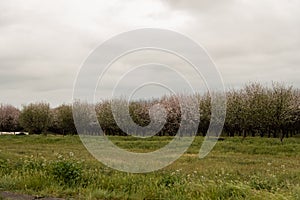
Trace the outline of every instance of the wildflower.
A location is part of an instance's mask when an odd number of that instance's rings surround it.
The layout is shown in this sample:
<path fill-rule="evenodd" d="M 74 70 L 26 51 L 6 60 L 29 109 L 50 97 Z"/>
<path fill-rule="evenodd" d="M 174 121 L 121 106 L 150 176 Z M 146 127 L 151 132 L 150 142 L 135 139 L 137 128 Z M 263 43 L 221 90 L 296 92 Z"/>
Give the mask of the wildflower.
<path fill-rule="evenodd" d="M 177 170 L 175 171 L 178 172 L 179 172 L 183 169 L 179 169 Z"/>

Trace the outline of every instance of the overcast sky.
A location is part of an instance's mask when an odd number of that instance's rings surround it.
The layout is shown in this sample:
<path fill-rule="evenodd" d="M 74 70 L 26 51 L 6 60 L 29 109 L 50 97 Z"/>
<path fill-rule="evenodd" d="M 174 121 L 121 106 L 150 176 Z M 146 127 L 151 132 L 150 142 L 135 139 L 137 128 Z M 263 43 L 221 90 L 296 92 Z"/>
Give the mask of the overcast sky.
<path fill-rule="evenodd" d="M 249 81 L 258 81 L 265 84 L 274 81 L 286 82 L 300 88 L 300 0 L 294 0 L 201 0 L 175 0 L 161 1 L 157 0 L 147 1 L 134 0 L 130 1 L 114 0 L 109 1 L 91 0 L 86 1 L 68 0 L 51 1 L 47 0 L 0 0 L 0 77 L 1 103 L 9 103 L 17 106 L 41 100 L 48 102 L 53 106 L 71 102 L 73 86 L 78 70 L 91 51 L 104 41 L 117 34 L 134 29 L 148 27 L 171 29 L 188 36 L 203 46 L 207 51 L 219 69 L 227 88 L 240 87 Z"/>

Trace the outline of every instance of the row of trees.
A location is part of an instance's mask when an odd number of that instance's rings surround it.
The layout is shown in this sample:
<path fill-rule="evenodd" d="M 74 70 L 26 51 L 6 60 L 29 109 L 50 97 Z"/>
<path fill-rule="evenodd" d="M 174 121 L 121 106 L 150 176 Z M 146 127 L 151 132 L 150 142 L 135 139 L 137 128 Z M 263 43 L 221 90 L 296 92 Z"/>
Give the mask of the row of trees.
<path fill-rule="evenodd" d="M 50 131 L 55 133 L 64 134 L 76 134 L 76 129 L 73 121 L 72 110 L 71 105 L 64 104 L 56 108 L 52 109 L 48 103 L 41 102 L 39 103 L 32 103 L 28 105 L 23 106 L 22 110 L 17 109 L 11 105 L 0 104 L 0 131 L 5 132 L 10 132 L 27 131 L 31 134 L 37 134 L 46 133 L 46 131 Z"/>
<path fill-rule="evenodd" d="M 89 119 L 90 115 L 84 116 L 89 109 L 95 109 L 98 120 L 104 133 L 108 135 L 125 135 L 129 133 L 137 135 L 148 135 L 153 127 L 158 128 L 163 122 L 163 125 L 157 135 L 172 135 L 176 134 L 183 120 L 188 117 L 190 127 L 198 125 L 199 117 L 193 113 L 191 109 L 186 113 L 182 113 L 179 102 L 185 101 L 191 101 L 196 98 L 199 104 L 200 118 L 200 123 L 197 130 L 199 134 L 205 135 L 209 126 L 211 117 L 211 96 L 208 94 L 191 96 L 186 95 L 170 96 L 166 96 L 160 99 L 154 99 L 146 101 L 142 100 L 128 103 L 123 99 L 102 101 L 94 106 L 85 103 L 75 102 L 76 108 L 80 108 L 79 118 L 85 127 L 79 131 L 95 132 L 95 122 L 91 123 L 87 123 Z M 275 83 L 270 87 L 266 87 L 258 83 L 252 83 L 239 90 L 231 90 L 227 92 L 227 111 L 223 134 L 230 136 L 255 136 L 280 137 L 281 141 L 285 137 L 292 136 L 299 133 L 300 129 L 300 91 L 284 84 Z M 62 134 L 76 134 L 76 130 L 73 119 L 72 106 L 65 104 L 53 109 L 46 103 L 36 103 L 23 106 L 22 111 L 10 105 L 0 105 L 0 127 L 1 131 L 14 131 L 25 130 L 32 134 L 40 134 L 48 130 L 49 131 Z M 117 115 L 125 113 L 128 106 L 130 119 L 121 116 L 117 124 L 112 110 L 112 104 Z M 163 114 L 161 107 L 164 107 L 166 119 L 159 119 L 155 124 L 151 124 L 151 116 L 159 115 Z M 184 130 L 188 133 L 191 129 L 187 125 Z M 154 125 L 147 129 L 140 128 L 149 126 Z M 159 104 L 160 107 L 153 106 Z M 137 123 L 140 127 L 136 126 Z"/>
<path fill-rule="evenodd" d="M 299 133 L 300 127 L 300 93 L 299 89 L 294 89 L 290 86 L 285 86 L 284 84 L 274 83 L 271 89 L 263 86 L 257 83 L 253 83 L 240 90 L 231 90 L 227 95 L 228 100 L 227 107 L 227 114 L 225 126 L 225 130 L 230 136 L 239 135 L 247 136 L 248 135 L 254 136 L 259 135 L 259 136 L 278 137 L 282 139 L 285 137 L 292 136 Z"/>

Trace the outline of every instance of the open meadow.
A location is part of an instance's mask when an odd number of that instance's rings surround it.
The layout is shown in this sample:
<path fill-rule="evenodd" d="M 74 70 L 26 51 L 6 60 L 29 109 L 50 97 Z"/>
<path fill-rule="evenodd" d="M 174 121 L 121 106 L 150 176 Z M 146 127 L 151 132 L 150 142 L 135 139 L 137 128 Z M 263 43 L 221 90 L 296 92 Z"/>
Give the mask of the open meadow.
<path fill-rule="evenodd" d="M 300 199 L 300 138 L 286 138 L 282 145 L 279 139 L 251 137 L 243 139 L 241 137 L 227 138 L 223 141 L 219 141 L 211 153 L 204 159 L 198 159 L 198 152 L 204 137 L 197 137 L 187 152 L 178 160 L 166 168 L 147 174 L 133 174 L 120 172 L 106 167 L 93 158 L 82 144 L 78 136 L 56 136 L 52 135 L 44 136 L 35 135 L 25 136 L 2 135 L 0 139 L 0 191 L 9 191 L 17 193 L 28 194 L 40 197 L 59 197 L 67 199 L 276 199 Z M 153 151 L 167 144 L 173 138 L 169 137 L 154 137 L 147 139 L 141 139 L 130 137 L 113 136 L 109 138 L 119 146 L 130 151 L 143 152 Z"/>

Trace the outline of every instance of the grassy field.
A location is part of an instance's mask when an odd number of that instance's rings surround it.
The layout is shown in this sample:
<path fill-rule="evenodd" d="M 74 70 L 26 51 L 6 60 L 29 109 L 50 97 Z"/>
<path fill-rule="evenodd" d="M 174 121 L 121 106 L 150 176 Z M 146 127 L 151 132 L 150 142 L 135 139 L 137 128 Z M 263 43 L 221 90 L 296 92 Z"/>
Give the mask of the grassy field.
<path fill-rule="evenodd" d="M 161 170 L 146 174 L 132 174 L 116 171 L 106 167 L 93 158 L 84 147 L 78 136 L 33 136 L 0 136 L 0 191 L 10 191 L 41 196 L 47 196 L 77 199 L 276 199 L 300 199 L 300 138 L 291 138 L 285 139 L 282 145 L 278 139 L 264 138 L 227 138 L 223 141 L 219 141 L 212 152 L 204 159 L 198 159 L 198 151 L 203 139 L 202 137 L 198 137 L 187 152 L 178 160 L 171 165 Z M 130 151 L 145 152 L 154 150 L 168 143 L 172 137 L 155 137 L 144 140 L 131 137 L 111 137 L 112 141 L 119 146 Z"/>

